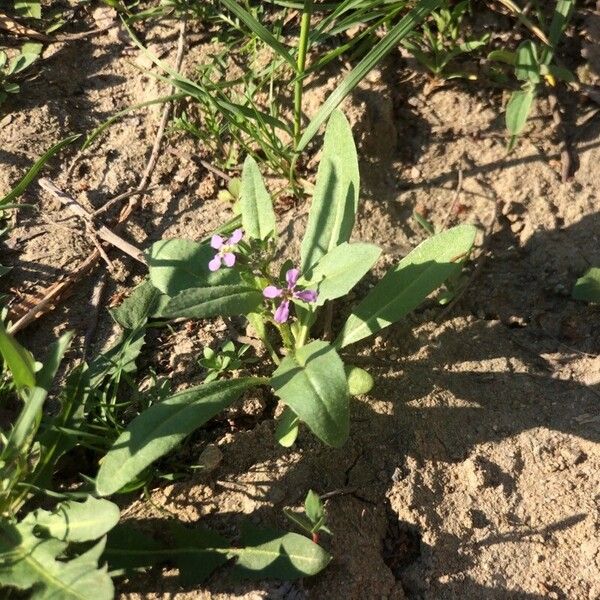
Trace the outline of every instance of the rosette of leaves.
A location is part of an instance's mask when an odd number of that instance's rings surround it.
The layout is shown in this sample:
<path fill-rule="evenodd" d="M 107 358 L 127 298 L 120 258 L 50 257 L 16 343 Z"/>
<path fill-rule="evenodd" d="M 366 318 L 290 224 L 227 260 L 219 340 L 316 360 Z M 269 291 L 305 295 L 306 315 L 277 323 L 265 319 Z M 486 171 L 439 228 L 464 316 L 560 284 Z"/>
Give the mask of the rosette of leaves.
<path fill-rule="evenodd" d="M 247 158 L 241 178 L 240 204 L 243 241 L 237 235 L 215 243 L 175 239 L 158 241 L 148 250 L 149 290 L 155 289 L 153 303 L 140 303 L 140 311 L 154 319 L 208 319 L 216 317 L 244 317 L 267 350 L 263 364 L 256 365 L 260 376 L 247 372 L 229 380 L 224 372 L 216 380 L 175 393 L 136 416 L 102 461 L 96 482 L 97 492 L 102 496 L 115 493 L 162 456 L 177 447 L 190 434 L 255 386 L 269 387 L 286 407 L 277 426 L 276 437 L 285 447 L 294 443 L 301 422 L 328 446 L 341 447 L 347 439 L 350 431 L 349 402 L 351 393 L 367 393 L 373 382 L 368 372 L 343 363 L 345 349 L 370 337 L 407 315 L 441 285 L 461 271 L 474 243 L 476 228 L 465 224 L 429 237 L 389 270 L 353 309 L 333 340 L 320 339 L 317 316 L 333 302 L 340 302 L 374 266 L 382 252 L 377 246 L 350 239 L 360 201 L 358 160 L 350 126 L 344 115 L 336 110 L 328 122 L 309 215 L 299 257 L 284 264 L 281 270 L 273 269 L 277 252 L 277 223 L 271 199 L 255 160 Z M 268 289 L 281 289 L 290 308 L 283 321 L 274 311 L 274 301 L 262 295 Z M 213 272 L 207 266 L 215 261 L 215 250 L 237 255 Z M 282 283 L 290 269 L 295 272 L 293 284 Z M 316 292 L 310 298 L 295 291 L 297 287 Z M 233 221 L 228 231 L 239 228 L 239 221 Z"/>

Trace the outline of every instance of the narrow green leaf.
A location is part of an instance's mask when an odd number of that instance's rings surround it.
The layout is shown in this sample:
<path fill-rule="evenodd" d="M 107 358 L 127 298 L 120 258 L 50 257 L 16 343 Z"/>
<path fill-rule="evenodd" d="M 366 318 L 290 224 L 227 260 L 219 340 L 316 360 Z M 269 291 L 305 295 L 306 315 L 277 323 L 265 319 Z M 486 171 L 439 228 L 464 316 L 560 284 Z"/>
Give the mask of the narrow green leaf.
<path fill-rule="evenodd" d="M 306 272 L 317 263 L 319 259 L 338 245 L 349 240 L 354 223 L 359 199 L 359 177 L 358 159 L 350 125 L 341 111 L 335 111 L 329 120 L 325 134 L 323 152 L 319 167 L 305 235 L 301 247 L 301 258 L 302 270 Z"/>
<path fill-rule="evenodd" d="M 58 505 L 53 512 L 40 509 L 34 512 L 36 528 L 42 528 L 47 535 L 60 540 L 70 542 L 84 542 L 98 539 L 107 533 L 118 523 L 120 515 L 118 507 L 108 500 L 98 499 L 89 496 L 84 502 L 67 501 Z"/>
<path fill-rule="evenodd" d="M 443 5 L 444 0 L 420 0 L 413 9 L 393 27 L 389 31 L 368 53 L 344 79 L 328 97 L 315 116 L 311 120 L 303 134 L 296 149 L 298 153 L 302 152 L 317 133 L 321 126 L 344 99 L 364 78 L 369 72 L 397 47 L 401 40 L 405 37 L 432 11 Z"/>
<path fill-rule="evenodd" d="M 271 384 L 276 394 L 323 442 L 338 448 L 346 441 L 349 430 L 348 388 L 343 364 L 334 348 L 324 341 L 316 340 L 286 356 L 272 376 Z"/>
<path fill-rule="evenodd" d="M 234 380 L 221 380 L 182 391 L 159 403 L 152 406 L 135 418 L 117 440 L 101 463 L 96 482 L 96 488 L 99 496 L 105 496 L 116 492 L 132 480 L 145 468 L 180 444 L 183 439 L 234 401 L 247 389 L 265 382 L 260 378 L 243 378 Z"/>
<path fill-rule="evenodd" d="M 278 579 L 290 580 L 317 574 L 328 565 L 332 557 L 306 537 L 293 533 L 282 533 L 266 529 L 260 529 L 247 524 L 242 530 L 241 543 L 246 547 L 239 549 L 232 549 L 231 553 L 237 557 L 237 561 L 231 572 L 236 577 L 259 579 L 271 577 Z"/>
<path fill-rule="evenodd" d="M 575 0 L 557 0 L 553 15 L 552 21 L 550 26 L 549 39 L 554 49 L 556 48 L 561 36 L 573 13 L 575 5 Z"/>
<path fill-rule="evenodd" d="M 163 104 L 167 102 L 184 98 L 187 94 L 181 93 L 177 93 L 136 104 L 115 113 L 88 134 L 80 150 L 85 151 L 105 130 L 122 117 L 138 109 L 157 104 Z"/>
<path fill-rule="evenodd" d="M 518 136 L 523 130 L 527 121 L 535 96 L 535 92 L 532 88 L 513 92 L 507 106 L 506 115 L 506 123 L 507 129 L 512 136 Z"/>
<path fill-rule="evenodd" d="M 13 380 L 17 389 L 32 388 L 35 386 L 35 362 L 33 357 L 30 352 L 19 344 L 14 337 L 9 334 L 6 330 L 4 324 L 0 318 L 0 352 L 8 369 L 10 370 Z"/>
<path fill-rule="evenodd" d="M 600 303 L 600 268 L 595 267 L 589 269 L 582 277 L 577 280 L 574 286 L 572 294 L 574 299 L 594 303 Z"/>
<path fill-rule="evenodd" d="M 317 305 L 319 306 L 330 300 L 344 296 L 358 283 L 375 263 L 381 254 L 381 249 L 374 245 L 365 243 L 348 243 L 344 242 L 331 250 L 321 258 L 307 276 L 305 286 L 310 289 L 317 288 L 318 292 L 318 298 Z"/>
<path fill-rule="evenodd" d="M 39 158 L 25 175 L 9 193 L 0 200 L 0 209 L 5 205 L 11 203 L 24 193 L 27 188 L 33 181 L 44 166 L 51 158 L 66 146 L 77 140 L 80 136 L 79 133 L 68 137 L 53 146 Z"/>
<path fill-rule="evenodd" d="M 351 314 L 334 344 L 338 348 L 354 343 L 373 334 L 399 320 L 417 307 L 423 300 L 449 277 L 461 269 L 461 263 L 471 250 L 476 234 L 476 228 L 469 225 L 459 225 L 428 238 L 418 246 L 390 270 Z"/>
<path fill-rule="evenodd" d="M 254 311 L 264 301 L 261 292 L 244 284 L 239 285 L 226 285 L 202 288 L 193 288 L 185 290 L 169 300 L 161 310 L 159 316 L 165 318 L 179 318 L 183 317 L 196 319 L 217 316 L 232 316 L 246 314 Z"/>
<path fill-rule="evenodd" d="M 42 408 L 62 359 L 72 340 L 73 332 L 67 332 L 52 345 L 41 370 L 37 373 L 36 384 L 29 393 L 25 404 L 8 439 L 6 448 L 8 452 L 21 452 L 26 441 L 34 436 L 38 429 L 42 413 Z"/>
<path fill-rule="evenodd" d="M 225 7 L 237 17 L 259 38 L 269 46 L 282 58 L 287 61 L 294 70 L 296 70 L 296 63 L 286 47 L 278 40 L 242 6 L 235 0 L 219 0 Z"/>
<path fill-rule="evenodd" d="M 236 283 L 240 282 L 239 273 L 234 269 L 223 268 L 213 273 L 209 271 L 208 264 L 215 254 L 215 250 L 207 243 L 200 243 L 183 239 L 172 239 L 158 241 L 152 245 L 146 254 L 149 270 L 150 280 L 155 287 L 168 296 L 174 296 L 185 289 Z"/>
<path fill-rule="evenodd" d="M 266 188 L 257 164 L 252 157 L 248 156 L 245 161 L 242 174 L 240 197 L 240 203 L 243 229 L 246 235 L 252 239 L 264 240 L 276 233 L 276 221 L 271 198 Z"/>

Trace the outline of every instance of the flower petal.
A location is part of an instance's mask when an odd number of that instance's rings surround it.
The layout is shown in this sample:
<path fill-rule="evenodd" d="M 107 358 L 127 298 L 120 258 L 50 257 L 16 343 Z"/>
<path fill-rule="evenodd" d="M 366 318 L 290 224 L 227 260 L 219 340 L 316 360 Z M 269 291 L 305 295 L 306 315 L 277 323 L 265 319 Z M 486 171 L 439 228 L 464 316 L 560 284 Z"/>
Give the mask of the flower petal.
<path fill-rule="evenodd" d="M 240 242 L 243 236 L 243 229 L 239 228 L 232 233 L 232 234 L 228 241 L 229 246 L 230 245 L 234 245 Z"/>
<path fill-rule="evenodd" d="M 263 291 L 263 296 L 266 298 L 272 299 L 281 296 L 283 290 L 273 285 L 268 285 L 270 286 L 265 287 Z"/>
<path fill-rule="evenodd" d="M 295 286 L 300 276 L 300 270 L 296 268 L 295 268 L 288 270 L 286 274 L 286 280 L 288 284 L 288 288 L 291 289 Z"/>
<path fill-rule="evenodd" d="M 228 267 L 233 267 L 236 261 L 236 257 L 234 253 L 228 252 L 224 254 L 223 255 L 223 260 L 224 264 Z"/>
<path fill-rule="evenodd" d="M 289 315 L 289 307 L 290 303 L 289 300 L 285 300 L 280 303 L 274 314 L 274 318 L 275 322 L 280 323 L 284 323 L 288 321 Z"/>
<path fill-rule="evenodd" d="M 218 270 L 221 266 L 221 256 L 217 253 L 214 258 L 208 263 L 209 270 L 213 272 Z"/>
<path fill-rule="evenodd" d="M 314 290 L 304 290 L 302 291 L 294 292 L 293 297 L 308 303 L 316 302 L 318 297 L 318 293 Z"/>
<path fill-rule="evenodd" d="M 212 248 L 217 250 L 221 248 L 222 247 L 224 243 L 224 239 L 219 235 L 213 235 L 211 239 L 211 243 L 210 244 Z"/>

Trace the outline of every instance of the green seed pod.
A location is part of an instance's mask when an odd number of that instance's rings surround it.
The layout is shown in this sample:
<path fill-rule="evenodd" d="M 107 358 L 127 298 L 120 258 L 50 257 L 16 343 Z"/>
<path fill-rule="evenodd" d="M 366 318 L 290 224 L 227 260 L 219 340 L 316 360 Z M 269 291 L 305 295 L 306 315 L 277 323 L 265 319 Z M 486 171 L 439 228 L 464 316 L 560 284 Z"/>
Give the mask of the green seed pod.
<path fill-rule="evenodd" d="M 372 388 L 374 384 L 373 377 L 364 369 L 351 365 L 346 365 L 345 368 L 348 384 L 349 392 L 351 396 L 359 396 L 368 393 Z"/>

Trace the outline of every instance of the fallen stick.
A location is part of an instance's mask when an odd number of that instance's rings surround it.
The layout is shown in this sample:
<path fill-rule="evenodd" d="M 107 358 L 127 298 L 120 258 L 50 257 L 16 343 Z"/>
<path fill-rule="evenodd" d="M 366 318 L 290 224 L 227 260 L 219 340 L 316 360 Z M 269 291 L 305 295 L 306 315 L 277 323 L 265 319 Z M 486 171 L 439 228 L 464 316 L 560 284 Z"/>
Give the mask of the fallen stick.
<path fill-rule="evenodd" d="M 93 215 L 75 200 L 62 191 L 53 182 L 43 177 L 39 182 L 40 187 L 52 194 L 66 208 L 84 220 L 87 227 L 91 230 L 94 235 L 124 252 L 142 264 L 147 264 L 142 252 L 137 248 L 116 234 L 104 225 L 96 227 L 93 222 Z"/>

